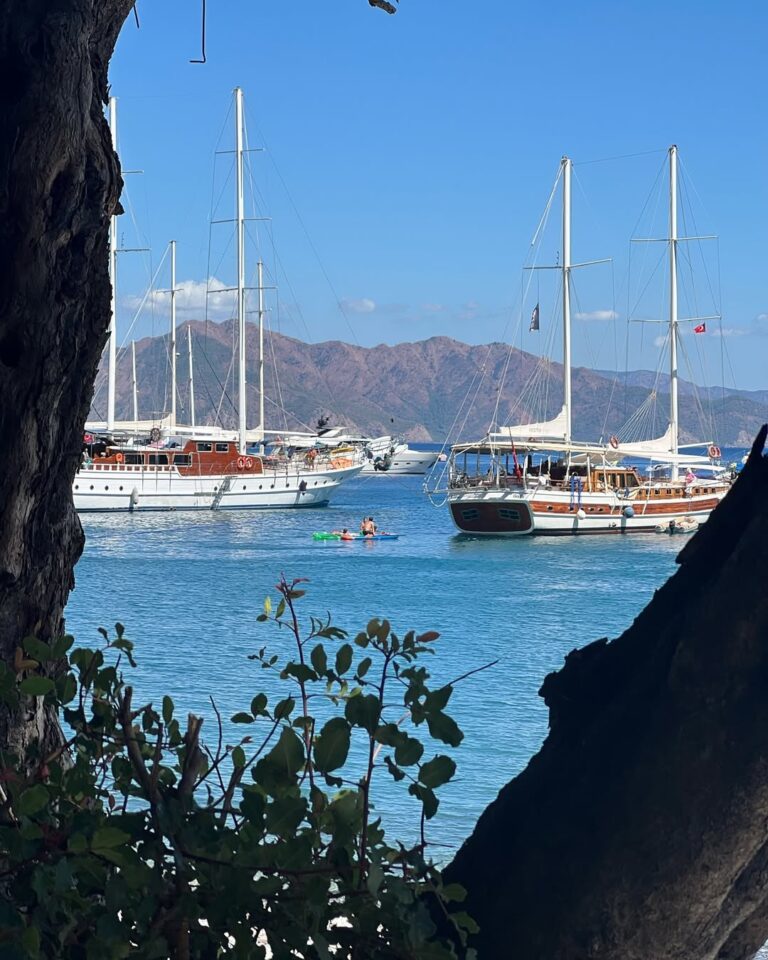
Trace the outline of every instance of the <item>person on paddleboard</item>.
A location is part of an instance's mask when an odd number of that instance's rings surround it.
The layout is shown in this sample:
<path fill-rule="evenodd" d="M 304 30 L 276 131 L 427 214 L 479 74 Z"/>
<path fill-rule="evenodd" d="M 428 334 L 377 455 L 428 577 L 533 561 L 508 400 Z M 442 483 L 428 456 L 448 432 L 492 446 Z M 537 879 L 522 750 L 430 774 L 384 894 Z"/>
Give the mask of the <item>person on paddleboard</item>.
<path fill-rule="evenodd" d="M 377 528 L 372 517 L 368 517 L 362 519 L 361 526 L 361 533 L 365 536 L 374 536 Z"/>

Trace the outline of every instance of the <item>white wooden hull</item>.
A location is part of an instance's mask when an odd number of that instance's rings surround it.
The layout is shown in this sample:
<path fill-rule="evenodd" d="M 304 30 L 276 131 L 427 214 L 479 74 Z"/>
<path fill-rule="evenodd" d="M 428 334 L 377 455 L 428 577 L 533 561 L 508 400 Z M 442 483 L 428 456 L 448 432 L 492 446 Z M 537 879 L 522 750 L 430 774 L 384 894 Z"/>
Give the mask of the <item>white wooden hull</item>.
<path fill-rule="evenodd" d="M 530 490 L 493 487 L 451 490 L 447 495 L 452 521 L 461 532 L 475 536 L 514 537 L 536 535 L 571 535 L 655 532 L 657 526 L 687 518 L 703 523 L 727 491 L 727 486 L 713 483 L 708 492 L 655 500 L 653 487 L 649 496 L 642 490 L 629 499 L 614 493 L 584 493 L 576 499 L 569 491 L 548 489 Z"/>
<path fill-rule="evenodd" d="M 375 469 L 373 460 L 367 460 L 363 469 L 364 474 L 391 475 L 425 475 L 439 459 L 439 452 L 413 450 L 406 447 L 403 451 L 398 451 L 391 457 L 391 461 L 387 470 L 379 470 Z"/>
<path fill-rule="evenodd" d="M 173 468 L 136 467 L 110 464 L 82 467 L 76 475 L 73 486 L 74 505 L 79 512 L 158 511 L 228 509 L 310 508 L 326 506 L 340 484 L 362 472 L 361 464 L 339 469 L 317 470 L 268 471 L 262 474 L 183 476 Z"/>

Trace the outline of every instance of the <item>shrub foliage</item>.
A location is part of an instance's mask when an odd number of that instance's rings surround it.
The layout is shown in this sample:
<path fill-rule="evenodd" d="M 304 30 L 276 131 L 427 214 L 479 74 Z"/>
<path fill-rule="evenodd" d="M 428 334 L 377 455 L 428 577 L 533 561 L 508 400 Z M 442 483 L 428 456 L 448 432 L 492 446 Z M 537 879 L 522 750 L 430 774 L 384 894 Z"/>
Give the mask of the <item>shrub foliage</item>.
<path fill-rule="evenodd" d="M 437 960 L 470 954 L 463 945 L 475 924 L 461 909 L 462 888 L 444 886 L 427 850 L 426 825 L 438 810 L 438 789 L 454 776 L 455 764 L 442 745 L 457 747 L 463 734 L 446 710 L 454 687 L 431 688 L 423 656 L 432 653 L 438 633 L 394 635 L 387 620 L 373 619 L 352 640 L 327 617 L 302 626 L 297 610 L 302 581 L 279 580 L 275 605 L 267 598 L 259 620 L 274 622 L 284 633 L 292 653 L 285 661 L 264 647 L 250 658 L 271 674 L 280 697 L 259 693 L 225 725 L 212 701 L 218 725 L 208 745 L 201 739 L 202 718 L 178 718 L 172 698 L 142 705 L 124 675 L 134 666 L 133 646 L 118 623 L 99 649 L 74 648 L 70 635 L 50 644 L 28 638 L 12 666 L 0 667 L 0 697 L 10 709 L 23 708 L 38 696 L 60 709 L 68 740 L 47 757 L 32 748 L 25 757 L 0 756 L 2 799 L 0 827 L 0 955 L 7 958 L 39 957 L 104 960 L 119 958 L 365 958 Z M 389 841 L 372 801 L 379 776 L 390 776 L 416 800 L 411 841 Z M 450 943 L 437 937 L 435 917 L 451 929 Z"/>

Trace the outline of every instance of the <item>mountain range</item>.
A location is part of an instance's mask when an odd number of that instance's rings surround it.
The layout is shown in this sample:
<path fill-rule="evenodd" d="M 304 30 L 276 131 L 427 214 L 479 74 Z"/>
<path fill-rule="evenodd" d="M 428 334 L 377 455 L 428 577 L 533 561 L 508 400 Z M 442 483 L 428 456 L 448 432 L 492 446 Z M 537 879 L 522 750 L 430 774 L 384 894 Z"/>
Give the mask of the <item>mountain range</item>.
<path fill-rule="evenodd" d="M 539 357 L 498 342 L 475 347 L 441 335 L 421 341 L 365 348 L 338 341 L 308 343 L 273 332 L 265 337 L 265 384 L 267 429 L 311 429 L 322 415 L 332 423 L 369 436 L 395 432 L 415 441 L 457 440 L 481 436 L 492 422 L 524 422 L 556 416 L 562 402 L 562 365 L 549 361 L 544 367 Z M 595 440 L 621 434 L 633 412 L 643 407 L 642 423 L 648 436 L 663 434 L 667 424 L 669 377 L 650 371 L 611 372 L 577 368 L 573 372 L 573 433 L 578 439 Z M 189 423 L 187 331 L 192 331 L 196 423 L 237 423 L 234 351 L 237 330 L 233 321 L 218 324 L 193 321 L 178 328 L 178 420 Z M 702 387 L 680 380 L 681 441 L 713 440 L 721 445 L 748 445 L 768 415 L 768 390 L 754 391 Z M 161 336 L 136 342 L 137 386 L 140 419 L 159 417 L 169 408 L 169 337 Z M 249 426 L 257 421 L 258 337 L 256 326 L 249 323 L 246 342 Z M 132 419 L 132 384 L 130 356 L 119 358 L 117 381 L 117 418 Z M 92 416 L 103 419 L 106 389 L 103 369 L 97 380 Z M 650 391 L 655 391 L 655 404 L 647 403 Z"/>

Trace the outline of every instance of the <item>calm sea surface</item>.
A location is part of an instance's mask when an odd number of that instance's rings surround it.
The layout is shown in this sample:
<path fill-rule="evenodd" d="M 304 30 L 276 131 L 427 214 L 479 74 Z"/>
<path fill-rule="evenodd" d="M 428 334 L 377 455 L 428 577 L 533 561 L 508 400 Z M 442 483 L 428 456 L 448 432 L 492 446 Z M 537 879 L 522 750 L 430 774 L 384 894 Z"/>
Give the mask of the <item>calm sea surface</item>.
<path fill-rule="evenodd" d="M 458 685 L 450 709 L 467 736 L 456 756 L 459 767 L 456 779 L 441 791 L 441 807 L 430 833 L 440 860 L 468 834 L 478 816 L 502 785 L 523 768 L 546 734 L 547 714 L 537 692 L 545 674 L 561 666 L 564 656 L 576 646 L 623 631 L 675 568 L 675 558 L 686 538 L 662 535 L 477 541 L 456 535 L 446 508 L 434 508 L 422 493 L 422 478 L 374 476 L 344 484 L 330 508 L 304 511 L 206 512 L 82 517 L 88 543 L 76 571 L 76 587 L 67 609 L 68 629 L 82 643 L 99 643 L 97 628 L 121 620 L 137 645 L 138 675 L 134 679 L 141 699 L 159 701 L 164 693 L 171 695 L 179 708 L 205 716 L 209 739 L 213 738 L 211 695 L 226 718 L 247 705 L 264 683 L 263 671 L 246 657 L 264 644 L 288 655 L 287 635 L 255 620 L 280 573 L 311 580 L 300 608 L 306 614 L 331 611 L 336 624 L 354 633 L 373 616 L 388 617 L 396 631 L 436 629 L 442 634 L 428 665 L 443 683 L 497 658 L 499 664 Z M 378 809 L 392 829 L 405 837 L 417 820 L 416 802 L 382 773 Z M 381 528 L 401 534 L 399 541 L 366 543 L 312 542 L 312 531 L 354 527 L 370 513 Z M 228 742 L 253 729 L 227 725 Z"/>

